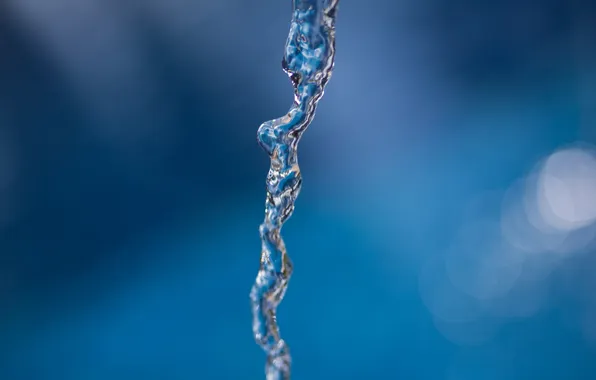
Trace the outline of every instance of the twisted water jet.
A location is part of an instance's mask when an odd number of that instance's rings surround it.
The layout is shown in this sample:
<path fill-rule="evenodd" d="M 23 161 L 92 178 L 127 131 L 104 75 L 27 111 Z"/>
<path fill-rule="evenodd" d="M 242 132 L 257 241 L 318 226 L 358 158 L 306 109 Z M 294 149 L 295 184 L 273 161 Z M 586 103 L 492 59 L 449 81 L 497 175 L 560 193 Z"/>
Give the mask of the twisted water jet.
<path fill-rule="evenodd" d="M 253 330 L 256 341 L 267 353 L 266 372 L 267 380 L 290 380 L 291 366 L 291 359 L 288 347 L 280 335 L 276 320 L 276 308 L 283 298 L 292 272 L 292 263 L 287 254 L 284 242 L 280 234 L 282 226 L 293 213 L 295 201 L 300 191 L 302 180 L 297 155 L 298 144 L 302 135 L 314 118 L 316 107 L 331 76 L 334 65 L 335 49 L 335 19 L 339 0 L 293 0 L 293 16 L 282 62 L 283 71 L 290 77 L 294 90 L 294 102 L 286 116 L 263 123 L 258 130 L 258 142 L 271 158 L 271 163 L 266 182 L 267 194 L 265 208 L 265 218 L 260 227 L 260 235 L 262 243 L 260 268 L 250 295 L 253 315 Z"/>

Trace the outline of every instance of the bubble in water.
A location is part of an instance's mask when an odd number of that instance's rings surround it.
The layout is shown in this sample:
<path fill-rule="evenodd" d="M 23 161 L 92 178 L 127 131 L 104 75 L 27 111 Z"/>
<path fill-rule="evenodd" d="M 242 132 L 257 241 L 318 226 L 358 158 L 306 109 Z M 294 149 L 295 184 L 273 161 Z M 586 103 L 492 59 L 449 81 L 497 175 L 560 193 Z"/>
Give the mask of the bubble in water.
<path fill-rule="evenodd" d="M 564 250 L 568 244 L 567 240 L 569 232 L 556 229 L 545 221 L 540 212 L 538 191 L 539 175 L 533 171 L 528 177 L 516 181 L 507 192 L 503 200 L 501 222 L 502 233 L 507 242 L 528 255 L 535 254 L 542 254 Z"/>
<path fill-rule="evenodd" d="M 446 266 L 449 277 L 453 284 L 468 295 L 481 300 L 488 299 L 504 295 L 513 287 L 522 270 L 522 266 L 524 258 L 523 254 L 505 242 L 501 236 L 499 223 L 488 220 L 478 220 L 463 227 L 458 238 L 447 254 Z"/>
<path fill-rule="evenodd" d="M 419 290 L 421 298 L 425 305 L 433 316 L 446 322 L 460 323 L 469 322 L 476 320 L 481 316 L 484 311 L 484 306 L 477 300 L 463 292 L 453 285 L 448 276 L 445 265 L 444 258 L 440 256 L 433 256 L 423 265 L 419 274 Z"/>
<path fill-rule="evenodd" d="M 528 318 L 534 316 L 546 306 L 546 302 L 548 298 L 548 285 L 541 281 L 533 281 L 521 279 L 507 296 L 495 299 L 491 303 L 490 308 L 493 315 L 503 318 Z"/>
<path fill-rule="evenodd" d="M 554 228 L 563 231 L 569 231 L 584 227 L 596 221 L 596 156 L 593 149 L 575 147 L 561 150 L 551 155 L 543 165 L 538 182 L 538 201 L 539 211 L 544 221 Z"/>
<path fill-rule="evenodd" d="M 535 253 L 539 253 L 544 250 L 542 233 L 531 222 L 525 209 L 526 185 L 527 180 L 523 179 L 516 182 L 512 185 L 506 193 L 502 201 L 501 230 L 503 236 L 508 243 L 527 254 Z"/>

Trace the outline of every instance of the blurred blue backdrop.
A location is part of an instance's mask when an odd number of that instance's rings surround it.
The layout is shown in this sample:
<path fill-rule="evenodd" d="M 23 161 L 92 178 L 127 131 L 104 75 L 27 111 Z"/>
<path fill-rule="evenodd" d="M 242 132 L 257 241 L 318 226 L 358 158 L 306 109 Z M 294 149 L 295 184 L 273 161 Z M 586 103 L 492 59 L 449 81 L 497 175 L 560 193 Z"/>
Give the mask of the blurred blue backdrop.
<path fill-rule="evenodd" d="M 299 147 L 304 186 L 284 235 L 296 270 L 278 314 L 281 330 L 294 356 L 294 379 L 407 379 L 411 380 L 596 379 L 596 245 L 596 161 L 591 143 L 596 143 L 596 3 L 587 0 L 419 1 L 370 0 L 342 2 L 338 17 L 336 69 L 315 119 Z M 290 1 L 193 0 L 3 0 L 0 11 L 0 380 L 120 380 L 263 379 L 264 357 L 252 337 L 248 294 L 260 262 L 258 226 L 262 219 L 268 158 L 255 142 L 259 123 L 283 115 L 292 103 L 292 90 L 280 64 L 290 18 Z"/>

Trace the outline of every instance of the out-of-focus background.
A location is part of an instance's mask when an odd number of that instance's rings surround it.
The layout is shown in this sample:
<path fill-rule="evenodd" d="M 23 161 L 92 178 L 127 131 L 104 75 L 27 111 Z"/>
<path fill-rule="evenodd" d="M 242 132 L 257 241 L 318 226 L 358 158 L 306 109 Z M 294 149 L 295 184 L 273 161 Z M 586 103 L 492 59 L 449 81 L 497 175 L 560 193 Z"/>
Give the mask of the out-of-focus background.
<path fill-rule="evenodd" d="M 292 349 L 295 379 L 562 380 L 596 379 L 596 149 L 596 19 L 596 3 L 587 0 L 417 1 L 371 0 L 342 2 L 338 17 L 336 70 L 299 150 L 304 184 L 295 212 L 283 232 L 296 269 L 278 316 L 282 333 Z M 285 114 L 292 101 L 292 88 L 280 65 L 291 13 L 291 1 L 186 0 L 2 0 L 0 10 L 0 380 L 202 380 L 263 378 L 264 355 L 252 339 L 248 294 L 258 268 L 260 249 L 258 226 L 262 219 L 268 158 L 255 142 L 259 123 Z"/>

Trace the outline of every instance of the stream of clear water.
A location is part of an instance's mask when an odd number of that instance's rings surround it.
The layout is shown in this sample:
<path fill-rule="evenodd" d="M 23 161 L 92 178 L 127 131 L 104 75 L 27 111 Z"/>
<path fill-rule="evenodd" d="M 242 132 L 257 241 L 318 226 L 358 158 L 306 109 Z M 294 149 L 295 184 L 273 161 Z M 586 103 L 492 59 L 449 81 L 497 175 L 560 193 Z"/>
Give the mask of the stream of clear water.
<path fill-rule="evenodd" d="M 317 105 L 331 76 L 334 65 L 335 49 L 335 21 L 339 0 L 292 0 L 293 10 L 291 25 L 282 62 L 283 69 L 290 78 L 294 89 L 294 101 L 289 111 L 285 116 L 263 123 L 258 130 L 258 142 L 271 158 L 271 164 L 266 182 L 267 193 L 265 207 L 265 218 L 260 227 L 260 235 L 262 243 L 260 266 L 256 280 L 250 294 L 253 316 L 253 330 L 256 341 L 263 348 L 267 355 L 265 372 L 267 380 L 288 380 L 291 374 L 291 359 L 288 346 L 280 335 L 276 320 L 276 308 L 284 297 L 293 268 L 280 233 L 282 226 L 292 214 L 302 181 L 297 154 L 299 140 L 313 119 Z"/>

